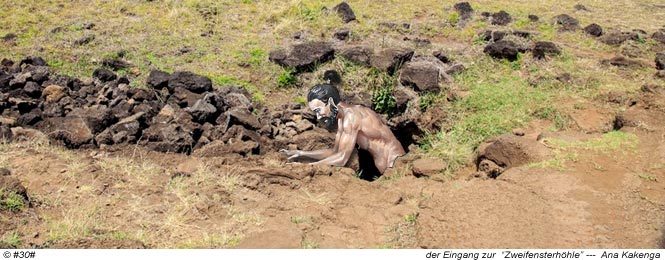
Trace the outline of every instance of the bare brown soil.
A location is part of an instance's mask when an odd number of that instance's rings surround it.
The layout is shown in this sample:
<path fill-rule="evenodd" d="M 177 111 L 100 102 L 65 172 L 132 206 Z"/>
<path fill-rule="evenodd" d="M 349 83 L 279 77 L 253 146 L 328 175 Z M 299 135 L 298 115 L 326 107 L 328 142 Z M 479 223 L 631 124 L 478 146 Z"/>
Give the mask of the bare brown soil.
<path fill-rule="evenodd" d="M 24 235 L 24 245 L 71 248 L 114 248 L 183 247 L 174 241 L 191 241 L 219 230 L 236 234 L 232 244 L 192 243 L 192 247 L 288 248 L 522 248 L 616 248 L 662 248 L 665 219 L 665 123 L 648 127 L 625 127 L 621 130 L 637 135 L 637 146 L 633 149 L 603 150 L 584 150 L 562 167 L 522 166 L 508 169 L 496 179 L 472 177 L 474 168 L 462 169 L 454 179 L 438 175 L 428 178 L 415 178 L 408 165 L 395 169 L 395 174 L 370 182 L 355 177 L 350 169 L 286 164 L 280 156 L 273 152 L 261 156 L 239 157 L 198 157 L 154 152 L 136 146 L 118 147 L 108 151 L 80 150 L 65 152 L 77 163 L 75 176 L 69 174 L 72 170 L 53 149 L 32 149 L 29 143 L 13 144 L 22 151 L 8 161 L 12 175 L 19 178 L 33 201 L 33 206 L 19 212 L 2 211 L 2 232 L 17 230 Z M 90 220 L 102 222 L 92 226 L 105 228 L 81 233 L 81 237 L 52 243 L 54 223 L 86 220 L 77 214 L 89 214 Z M 108 158 L 133 164 L 150 163 L 158 166 L 156 172 L 144 176 L 118 168 L 109 172 Z M 570 141 L 591 139 L 600 136 L 580 124 L 580 130 L 550 134 L 553 139 Z M 609 124 L 595 108 L 577 112 L 584 122 L 600 122 L 594 128 Z M 524 129 L 526 136 L 535 137 L 552 123 L 537 121 Z M 129 234 L 140 229 L 153 230 L 142 242 L 135 236 L 112 236 L 120 232 Z M 197 198 L 176 212 L 173 207 L 187 198 L 188 194 L 196 194 Z M 183 182 L 197 180 L 179 193 L 174 191 L 174 182 Z M 238 177 L 230 187 L 222 182 L 230 176 Z M 196 169 L 201 164 L 206 165 L 206 173 Z M 662 111 L 641 109 L 646 113 L 662 113 Z M 174 232 L 169 228 L 181 228 L 187 232 Z M 88 208 L 90 212 L 73 212 Z"/>

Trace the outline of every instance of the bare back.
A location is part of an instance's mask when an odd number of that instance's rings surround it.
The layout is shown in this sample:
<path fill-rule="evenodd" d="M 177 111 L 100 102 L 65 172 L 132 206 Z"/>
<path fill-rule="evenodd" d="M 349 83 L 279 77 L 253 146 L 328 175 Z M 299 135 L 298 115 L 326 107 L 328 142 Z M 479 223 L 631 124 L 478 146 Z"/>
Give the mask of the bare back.
<path fill-rule="evenodd" d="M 391 167 L 396 158 L 405 154 L 405 152 L 400 142 L 395 137 L 390 129 L 376 112 L 364 106 L 344 103 L 340 102 L 338 106 L 343 114 L 343 120 L 338 121 L 341 127 L 338 131 L 338 136 L 346 128 L 350 127 L 358 129 L 356 142 L 360 148 L 369 152 L 373 157 L 378 170 L 382 172 L 387 168 Z"/>

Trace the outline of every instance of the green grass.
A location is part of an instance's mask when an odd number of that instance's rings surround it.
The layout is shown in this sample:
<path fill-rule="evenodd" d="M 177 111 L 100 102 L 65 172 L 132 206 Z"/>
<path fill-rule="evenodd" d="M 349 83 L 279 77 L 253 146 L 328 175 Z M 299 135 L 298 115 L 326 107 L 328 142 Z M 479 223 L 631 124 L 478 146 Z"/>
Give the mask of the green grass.
<path fill-rule="evenodd" d="M 298 82 L 298 79 L 294 71 L 290 70 L 285 70 L 281 73 L 280 73 L 277 79 L 277 84 L 278 88 L 287 88 L 296 86 Z"/>
<path fill-rule="evenodd" d="M 7 234 L 3 237 L 3 241 L 8 245 L 14 248 L 19 248 L 22 246 L 23 242 L 21 235 L 16 231 L 13 231 Z"/>
<path fill-rule="evenodd" d="M 508 132 L 514 128 L 522 126 L 535 119 L 534 112 L 542 108 L 552 96 L 545 91 L 529 87 L 524 79 L 519 76 L 520 71 L 515 71 L 511 63 L 495 61 L 485 57 L 480 60 L 463 73 L 456 77 L 456 82 L 464 89 L 471 91 L 470 95 L 446 107 L 454 117 L 455 121 L 449 132 L 434 133 L 426 138 L 426 141 L 422 147 L 428 152 L 437 157 L 442 158 L 449 163 L 449 172 L 470 162 L 472 152 L 478 145 L 489 137 Z"/>
<path fill-rule="evenodd" d="M 570 142 L 558 139 L 547 139 L 543 140 L 552 148 L 554 154 L 552 159 L 540 162 L 528 164 L 529 167 L 550 168 L 561 170 L 566 169 L 567 162 L 578 162 L 581 154 L 587 151 L 596 152 L 605 154 L 614 153 L 621 150 L 623 155 L 636 151 L 638 144 L 638 139 L 636 135 L 617 131 L 611 131 L 599 137 L 582 142 Z M 651 180 L 652 175 L 645 173 L 641 173 L 636 175 L 646 180 Z M 598 171 L 605 171 L 605 169 L 591 160 L 594 168 Z"/>
<path fill-rule="evenodd" d="M 2 190 L 0 193 L 2 198 L 0 201 L 0 208 L 14 212 L 19 211 L 25 208 L 25 204 L 22 196 L 14 192 L 10 192 Z"/>
<path fill-rule="evenodd" d="M 417 220 L 418 215 L 417 213 L 413 213 L 405 216 L 405 222 L 409 224 L 415 224 Z"/>

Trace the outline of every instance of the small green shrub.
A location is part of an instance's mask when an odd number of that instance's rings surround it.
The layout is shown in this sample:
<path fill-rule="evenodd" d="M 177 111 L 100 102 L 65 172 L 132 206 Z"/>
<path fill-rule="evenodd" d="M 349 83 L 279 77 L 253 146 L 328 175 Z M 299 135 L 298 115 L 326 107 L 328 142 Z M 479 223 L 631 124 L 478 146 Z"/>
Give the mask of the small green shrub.
<path fill-rule="evenodd" d="M 13 212 L 22 210 L 25 206 L 22 196 L 13 192 L 9 192 L 3 191 L 2 194 L 2 200 L 0 200 L 0 208 L 8 210 Z"/>
<path fill-rule="evenodd" d="M 277 86 L 280 88 L 286 88 L 295 86 L 298 82 L 298 80 L 296 76 L 294 71 L 290 70 L 284 70 L 278 77 L 277 82 Z"/>

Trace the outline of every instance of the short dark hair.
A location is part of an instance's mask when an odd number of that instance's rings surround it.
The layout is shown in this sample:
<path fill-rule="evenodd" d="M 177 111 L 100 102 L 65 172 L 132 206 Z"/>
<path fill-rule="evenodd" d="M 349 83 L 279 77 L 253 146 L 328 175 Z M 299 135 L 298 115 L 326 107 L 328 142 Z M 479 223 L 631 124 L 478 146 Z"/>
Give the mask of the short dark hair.
<path fill-rule="evenodd" d="M 324 102 L 327 102 L 329 98 L 333 98 L 335 105 L 340 102 L 340 95 L 336 87 L 332 85 L 328 84 L 317 84 L 311 88 L 307 96 L 307 101 L 309 102 L 315 99 L 318 99 Z"/>

